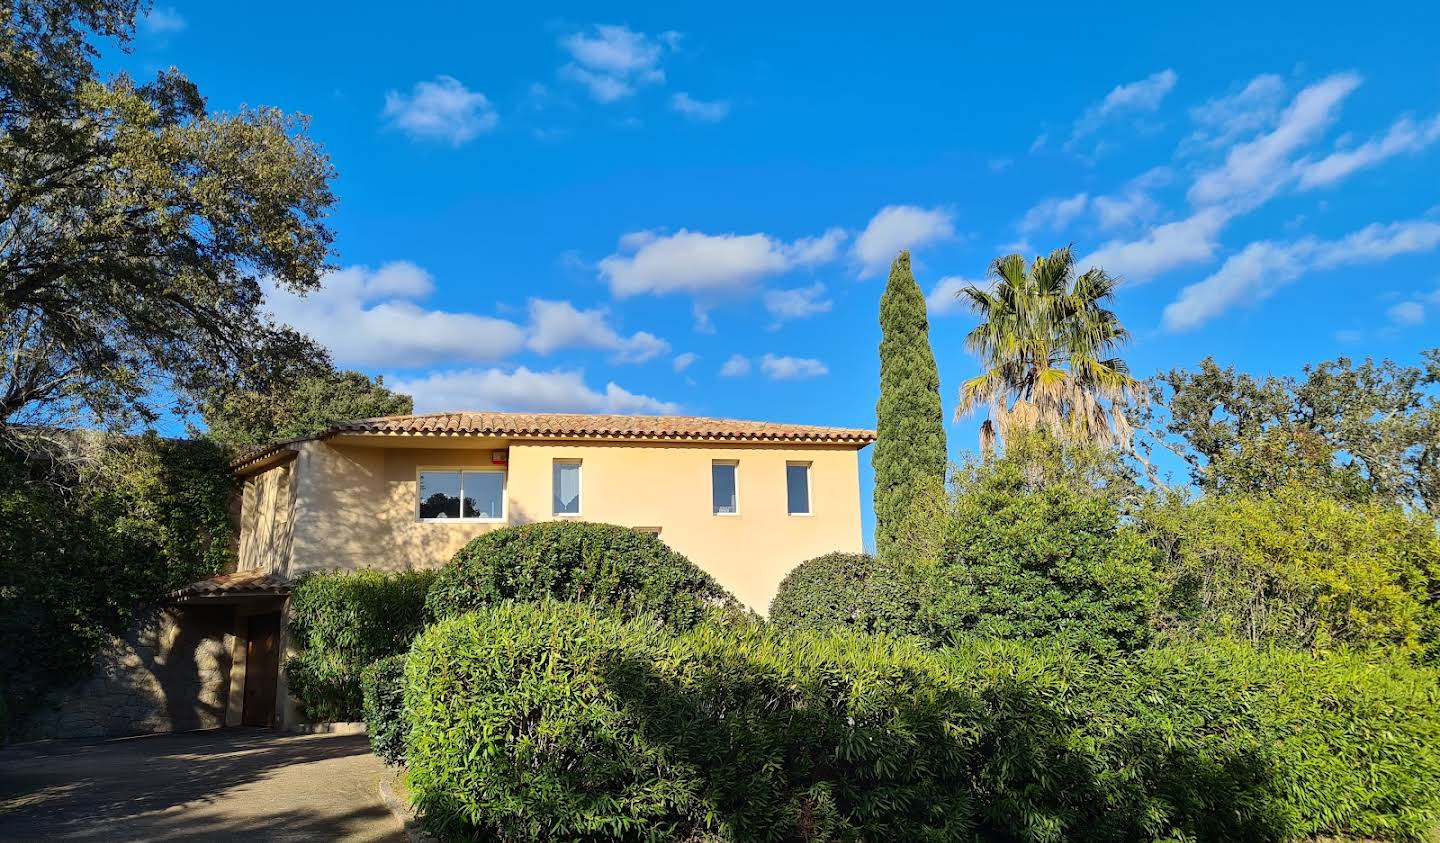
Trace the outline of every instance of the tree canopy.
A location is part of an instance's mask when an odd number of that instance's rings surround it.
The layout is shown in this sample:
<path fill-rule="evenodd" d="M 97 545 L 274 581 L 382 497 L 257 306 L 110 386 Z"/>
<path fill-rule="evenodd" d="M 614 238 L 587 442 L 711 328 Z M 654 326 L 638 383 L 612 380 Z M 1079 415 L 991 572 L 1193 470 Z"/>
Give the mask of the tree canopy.
<path fill-rule="evenodd" d="M 213 394 L 200 407 L 208 436 L 222 442 L 241 447 L 252 447 L 272 441 L 303 436 L 321 431 L 338 421 L 413 413 L 413 401 L 410 396 L 393 392 L 385 387 L 382 377 L 371 378 L 356 371 L 319 371 L 274 385 L 269 390 L 237 389 Z"/>
<path fill-rule="evenodd" d="M 1265 492 L 1298 482 L 1350 500 L 1374 496 L 1383 501 L 1440 513 L 1440 349 L 1430 349 L 1415 366 L 1342 358 L 1306 367 L 1302 377 L 1280 376 L 1254 377 L 1206 358 L 1195 371 L 1176 369 L 1158 375 L 1146 384 L 1153 400 L 1137 416 L 1152 449 L 1158 444 L 1179 454 L 1189 464 L 1193 481 L 1206 491 Z"/>
<path fill-rule="evenodd" d="M 1130 336 L 1109 306 L 1117 281 L 1097 267 L 1077 276 L 1072 250 L 1067 246 L 1035 259 L 1028 268 L 1019 253 L 998 258 L 990 265 L 990 285 L 968 285 L 958 292 L 981 321 L 966 338 L 966 348 L 980 358 L 985 372 L 963 383 L 957 414 L 964 415 L 988 405 L 991 415 L 981 426 L 981 445 L 984 450 L 1015 432 L 1043 428 L 1058 437 L 1081 443 L 1118 444 L 1128 442 L 1130 432 L 1123 414 L 1115 407 L 1137 387 L 1124 360 L 1113 354 Z"/>
<path fill-rule="evenodd" d="M 17 423 L 89 423 L 120 427 L 153 419 L 163 408 L 157 395 L 182 406 L 219 386 L 257 377 L 284 361 L 327 361 L 323 349 L 271 319 L 263 304 L 267 285 L 301 292 L 319 287 L 333 237 L 323 221 L 332 204 L 332 166 L 306 133 L 306 120 L 271 108 L 246 108 L 230 114 L 210 113 L 197 87 L 173 68 L 142 84 L 124 75 L 101 81 L 92 65 L 94 37 L 129 38 L 137 5 L 133 0 L 79 0 L 39 3 L 22 0 L 0 7 L 0 346 L 0 428 Z"/>

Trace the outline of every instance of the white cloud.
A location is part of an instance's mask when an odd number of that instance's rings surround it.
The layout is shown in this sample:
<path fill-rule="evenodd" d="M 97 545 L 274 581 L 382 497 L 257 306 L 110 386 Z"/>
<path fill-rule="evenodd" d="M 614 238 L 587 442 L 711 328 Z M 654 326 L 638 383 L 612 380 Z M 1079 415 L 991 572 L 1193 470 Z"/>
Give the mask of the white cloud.
<path fill-rule="evenodd" d="M 1049 231 L 1062 230 L 1085 210 L 1090 198 L 1087 194 L 1083 192 L 1067 198 L 1053 197 L 1044 199 L 1028 210 L 1018 225 L 1020 231 L 1027 234 L 1042 230 Z"/>
<path fill-rule="evenodd" d="M 1279 118 L 1276 126 L 1271 130 L 1230 148 L 1223 165 L 1199 174 L 1188 193 L 1191 203 L 1205 205 L 1234 201 L 1252 205 L 1263 201 L 1283 186 L 1293 167 L 1291 157 L 1294 152 L 1320 135 L 1335 120 L 1344 101 L 1360 84 L 1360 77 L 1352 72 L 1334 75 L 1301 90 Z"/>
<path fill-rule="evenodd" d="M 518 324 L 502 319 L 469 313 L 425 309 L 420 304 L 433 290 L 433 282 L 424 270 L 408 262 L 394 262 L 375 270 L 357 266 L 328 273 L 322 288 L 301 297 L 268 283 L 265 300 L 276 318 L 328 346 L 337 362 L 345 365 L 415 367 L 439 363 L 454 364 L 496 361 L 520 350 L 526 337 Z"/>
<path fill-rule="evenodd" d="M 889 266 L 900 250 L 915 248 L 954 237 L 953 216 L 949 210 L 941 208 L 928 209 L 906 205 L 893 205 L 883 208 L 875 214 L 853 244 L 852 254 L 861 265 L 861 277 L 874 275 Z"/>
<path fill-rule="evenodd" d="M 1243 135 L 1259 131 L 1273 124 L 1278 115 L 1280 103 L 1285 91 L 1284 81 L 1278 75 L 1264 74 L 1251 79 L 1239 92 L 1212 99 L 1191 109 L 1190 114 L 1197 128 L 1181 145 L 1182 152 L 1227 146 Z"/>
<path fill-rule="evenodd" d="M 933 315 L 947 315 L 968 312 L 968 305 L 959 296 L 960 291 L 968 285 L 984 286 L 984 282 L 980 282 L 955 276 L 941 278 L 933 287 L 926 298 L 928 312 Z"/>
<path fill-rule="evenodd" d="M 1348 265 L 1381 261 L 1400 254 L 1429 251 L 1440 245 L 1440 223 L 1417 220 L 1387 224 L 1374 224 L 1335 241 L 1324 241 L 1308 238 L 1290 243 L 1256 242 L 1230 258 L 1212 275 L 1183 289 L 1178 297 L 1165 308 L 1163 318 L 1165 327 L 1172 332 L 1192 329 L 1220 315 L 1236 304 L 1263 300 L 1311 269 L 1328 269 Z"/>
<path fill-rule="evenodd" d="M 683 372 L 699 359 L 699 355 L 693 352 L 685 352 L 675 356 L 673 360 L 673 370 L 678 373 Z"/>
<path fill-rule="evenodd" d="M 139 22 L 140 29 L 150 35 L 162 36 L 181 32 L 186 28 L 187 23 L 177 10 L 169 6 L 154 6 Z"/>
<path fill-rule="evenodd" d="M 801 238 L 793 242 L 787 250 L 790 260 L 797 265 L 811 266 L 832 261 L 838 257 L 840 246 L 848 235 L 842 228 L 832 227 L 818 237 Z"/>
<path fill-rule="evenodd" d="M 613 382 L 607 383 L 603 391 L 589 387 L 580 371 L 533 371 L 523 366 L 509 371 L 497 368 L 443 371 L 412 379 L 401 378 L 388 382 L 391 389 L 414 396 L 417 413 L 455 410 L 481 410 L 535 412 L 568 412 L 647 415 L 676 413 L 680 409 L 678 404 L 627 391 Z"/>
<path fill-rule="evenodd" d="M 708 101 L 697 99 L 685 92 L 680 92 L 673 95 L 671 101 L 671 109 L 691 119 L 702 122 L 719 122 L 727 116 L 730 110 L 730 103 L 725 100 L 712 100 Z"/>
<path fill-rule="evenodd" d="M 748 358 L 739 354 L 732 354 L 722 365 L 719 371 L 720 376 L 725 377 L 738 377 L 748 375 L 751 370 L 751 364 Z"/>
<path fill-rule="evenodd" d="M 1121 114 L 1149 113 L 1156 110 L 1178 81 L 1178 75 L 1171 69 L 1165 69 L 1141 80 L 1116 86 L 1098 103 L 1092 106 L 1076 121 L 1067 147 L 1073 146 L 1078 140 L 1096 131 L 1109 119 Z"/>
<path fill-rule="evenodd" d="M 659 64 L 665 51 L 678 49 L 680 33 L 666 32 L 655 38 L 622 25 L 597 24 L 587 31 L 570 33 L 560 39 L 560 46 L 571 56 L 571 61 L 560 69 L 561 75 L 585 86 L 594 100 L 603 103 L 610 103 L 631 96 L 639 85 L 664 83 L 665 75 Z"/>
<path fill-rule="evenodd" d="M 462 83 L 452 77 L 441 75 L 432 80 L 417 82 L 408 96 L 396 91 L 388 92 L 382 114 L 392 126 L 415 138 L 443 140 L 457 147 L 481 134 L 492 130 L 498 123 L 498 116 L 485 94 L 467 89 Z"/>
<path fill-rule="evenodd" d="M 1404 301 L 1391 306 L 1387 311 L 1387 315 L 1391 321 L 1399 325 L 1412 326 L 1422 324 L 1425 320 L 1426 315 L 1424 305 L 1416 301 Z"/>
<path fill-rule="evenodd" d="M 1118 193 L 1093 197 L 1090 206 L 1101 228 L 1108 230 L 1124 228 L 1151 221 L 1159 214 L 1160 208 L 1149 194 L 1149 190 L 1169 183 L 1174 175 L 1167 167 L 1156 167 L 1133 179 Z"/>
<path fill-rule="evenodd" d="M 824 298 L 826 288 L 824 284 L 818 282 L 807 287 L 767 291 L 763 297 L 764 306 L 777 323 L 804 318 L 831 311 L 833 304 L 831 300 Z"/>
<path fill-rule="evenodd" d="M 580 310 L 568 301 L 531 299 L 529 303 L 530 333 L 527 346 L 536 353 L 545 354 L 564 348 L 593 348 L 613 352 L 613 362 L 630 363 L 644 362 L 669 351 L 669 343 L 647 332 L 638 332 L 628 337 L 621 336 L 609 323 L 609 312 L 603 308 Z"/>
<path fill-rule="evenodd" d="M 817 377 L 828 374 L 828 369 L 822 361 L 811 358 L 800 358 L 788 356 L 778 356 L 767 353 L 761 359 L 761 368 L 765 375 L 773 380 L 787 380 Z"/>
<path fill-rule="evenodd" d="M 1337 151 L 1316 161 L 1305 159 L 1297 164 L 1300 189 L 1305 190 L 1331 185 L 1358 170 L 1375 165 L 1397 155 L 1418 152 L 1440 139 L 1440 115 L 1418 125 L 1410 117 L 1404 117 L 1392 124 L 1385 135 L 1370 140 L 1352 149 Z"/>
<path fill-rule="evenodd" d="M 746 291 L 759 278 L 833 259 L 844 233 L 835 228 L 820 236 L 786 243 L 763 233 L 744 235 L 731 234 L 711 235 L 682 229 L 672 235 L 661 235 L 653 231 L 633 232 L 620 238 L 621 252 L 603 258 L 598 264 L 600 273 L 608 282 L 614 295 L 624 297 L 647 293 L 723 294 Z"/>
<path fill-rule="evenodd" d="M 1385 224 L 1372 224 L 1337 241 L 1324 244 L 1318 251 L 1316 264 L 1324 269 L 1348 263 L 1384 260 L 1401 254 L 1428 251 L 1440 245 L 1440 223 L 1426 220 L 1415 220 Z"/>
<path fill-rule="evenodd" d="M 1136 240 L 1113 240 L 1104 244 L 1096 251 L 1076 263 L 1081 272 L 1097 266 L 1132 283 L 1147 281 L 1162 273 L 1178 267 L 1210 260 L 1218 246 L 1218 235 L 1230 217 L 1228 212 L 1219 208 L 1205 208 L 1187 218 L 1155 227 Z"/>

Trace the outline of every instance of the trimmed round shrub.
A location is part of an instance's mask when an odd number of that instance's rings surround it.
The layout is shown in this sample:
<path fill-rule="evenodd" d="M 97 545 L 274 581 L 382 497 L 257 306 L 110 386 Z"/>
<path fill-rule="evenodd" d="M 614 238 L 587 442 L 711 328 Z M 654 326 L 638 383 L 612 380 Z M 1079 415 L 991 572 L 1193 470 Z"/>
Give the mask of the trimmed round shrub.
<path fill-rule="evenodd" d="M 441 571 L 427 598 L 427 607 L 435 618 L 447 618 L 507 600 L 532 601 L 551 599 L 584 604 L 625 617 L 646 614 L 677 631 L 696 625 L 714 608 L 738 608 L 738 602 L 708 574 L 652 534 L 608 524 L 571 521 L 554 521 L 507 527 L 484 534 L 463 547 Z"/>
<path fill-rule="evenodd" d="M 363 716 L 370 744 L 374 753 L 388 764 L 399 766 L 405 764 L 404 743 L 410 727 L 403 708 L 406 654 L 398 654 L 375 661 L 361 672 L 360 681 L 363 698 Z"/>
<path fill-rule="evenodd" d="M 316 573 L 300 577 L 291 596 L 290 634 L 299 654 L 286 661 L 287 681 L 306 718 L 314 722 L 359 720 L 362 715 L 361 670 L 378 659 L 407 651 L 412 641 L 426 625 L 425 597 L 437 574 L 433 571 L 386 572 L 366 569 L 348 572 Z"/>
<path fill-rule="evenodd" d="M 768 620 L 782 629 L 821 629 L 847 627 L 866 632 L 886 632 L 927 637 L 932 635 L 920 618 L 927 599 L 927 581 L 911 566 L 903 563 L 883 562 L 871 555 L 836 552 L 815 558 L 799 564 L 783 579 L 770 607 Z"/>

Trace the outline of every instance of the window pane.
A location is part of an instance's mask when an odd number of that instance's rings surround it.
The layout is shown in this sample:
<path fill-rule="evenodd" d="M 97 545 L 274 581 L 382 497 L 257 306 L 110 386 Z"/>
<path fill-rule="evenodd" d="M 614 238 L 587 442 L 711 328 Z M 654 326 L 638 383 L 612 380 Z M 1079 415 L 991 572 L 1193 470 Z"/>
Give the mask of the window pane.
<path fill-rule="evenodd" d="M 488 471 L 490 472 L 464 472 L 462 476 L 464 499 L 464 518 L 490 518 L 497 519 L 503 517 L 504 509 L 504 476 L 502 472 Z"/>
<path fill-rule="evenodd" d="M 556 462 L 553 466 L 553 514 L 580 514 L 580 464 Z"/>
<path fill-rule="evenodd" d="M 789 514 L 806 514 L 810 513 L 809 488 L 809 465 L 790 465 L 786 466 L 787 484 L 787 498 Z"/>
<path fill-rule="evenodd" d="M 737 501 L 736 465 L 725 463 L 713 463 L 712 471 L 713 513 L 718 514 L 734 514 L 738 512 Z"/>
<path fill-rule="evenodd" d="M 455 471 L 427 471 L 420 474 L 419 490 L 420 500 L 420 517 L 425 519 L 436 518 L 457 518 L 460 514 L 460 474 Z"/>

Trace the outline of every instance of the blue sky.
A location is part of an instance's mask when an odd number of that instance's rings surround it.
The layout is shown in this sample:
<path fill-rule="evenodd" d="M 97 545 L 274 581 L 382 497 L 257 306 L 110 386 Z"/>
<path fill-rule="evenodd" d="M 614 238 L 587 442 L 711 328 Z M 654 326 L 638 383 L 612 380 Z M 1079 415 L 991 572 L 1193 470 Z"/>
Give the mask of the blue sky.
<path fill-rule="evenodd" d="M 682 413 L 871 427 L 877 388 L 877 305 L 890 257 L 908 246 L 931 302 L 932 332 L 948 414 L 961 381 L 978 371 L 962 342 L 973 322 L 946 294 L 1012 249 L 1029 255 L 1065 244 L 1124 279 L 1116 307 L 1136 338 L 1124 354 L 1141 377 L 1210 356 L 1256 373 L 1294 373 L 1305 363 L 1342 355 L 1411 359 L 1440 337 L 1440 54 L 1432 48 L 1440 12 L 1433 4 L 1170 4 L 947 7 L 831 4 L 823 17 L 792 4 L 605 4 L 531 12 L 523 6 L 353 4 L 342 15 L 304 3 L 175 4 L 157 6 L 121 65 L 142 76 L 173 64 L 198 82 L 216 112 L 261 104 L 304 113 L 337 169 L 337 270 L 324 292 L 302 300 L 276 296 L 277 313 L 333 347 L 338 364 L 377 374 L 415 395 L 418 409 L 519 409 Z M 977 418 L 949 424 L 952 454 L 974 446 Z"/>

